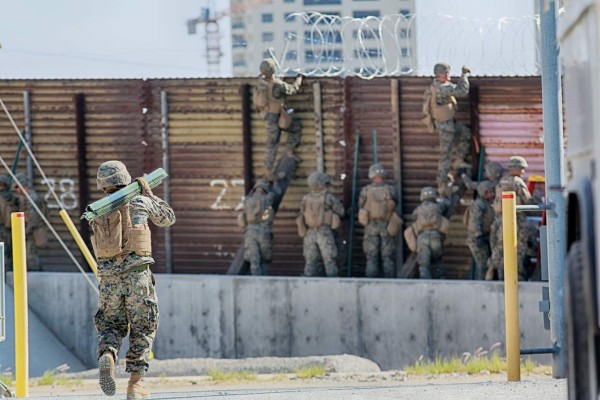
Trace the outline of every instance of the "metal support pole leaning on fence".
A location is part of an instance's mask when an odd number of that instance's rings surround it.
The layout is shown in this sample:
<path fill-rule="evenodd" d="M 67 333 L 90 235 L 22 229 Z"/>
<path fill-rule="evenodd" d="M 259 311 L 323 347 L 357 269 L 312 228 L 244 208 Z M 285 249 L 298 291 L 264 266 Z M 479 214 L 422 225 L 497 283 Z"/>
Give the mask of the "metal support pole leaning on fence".
<path fill-rule="evenodd" d="M 350 277 L 352 276 L 353 261 L 353 251 L 355 218 L 356 212 L 355 213 L 356 201 L 356 195 L 358 180 L 358 161 L 360 141 L 360 136 L 356 134 L 355 140 L 354 155 L 353 172 L 352 177 L 351 206 L 349 224 L 350 222 L 349 234 L 348 238 L 347 261 L 347 276 Z"/>
<path fill-rule="evenodd" d="M 69 215 L 65 209 L 60 209 L 59 213 L 64 223 L 67 227 L 87 262 L 94 274 L 97 276 L 97 264 L 94 258 L 81 236 L 79 232 L 76 228 Z"/>
<path fill-rule="evenodd" d="M 15 212 L 11 214 L 12 239 L 13 263 L 14 289 L 14 307 L 15 329 L 15 359 L 16 397 L 28 397 L 28 382 L 29 378 L 28 373 L 28 318 L 26 250 L 25 233 L 25 214 L 22 212 Z"/>
<path fill-rule="evenodd" d="M 168 103 L 167 92 L 165 91 L 161 91 L 161 132 L 163 156 L 163 168 L 167 174 L 170 174 L 169 137 Z M 173 273 L 172 252 L 172 244 L 171 227 L 167 226 L 164 231 L 165 245 L 165 263 L 166 273 L 169 274 Z M 171 201 L 170 182 L 166 181 L 163 183 L 164 187 L 164 196 L 163 198 L 169 205 Z"/>
<path fill-rule="evenodd" d="M 375 128 L 372 133 L 372 137 L 373 145 L 372 143 L 373 149 L 372 148 L 373 155 L 373 164 L 378 163 L 378 155 L 377 136 L 378 136 L 377 131 Z"/>
<path fill-rule="evenodd" d="M 520 339 L 519 316 L 518 287 L 517 258 L 517 237 L 516 214 L 516 205 L 515 192 L 502 192 L 502 212 L 503 234 L 504 268 L 505 308 L 507 371 L 507 375 L 508 381 L 520 381 Z"/>

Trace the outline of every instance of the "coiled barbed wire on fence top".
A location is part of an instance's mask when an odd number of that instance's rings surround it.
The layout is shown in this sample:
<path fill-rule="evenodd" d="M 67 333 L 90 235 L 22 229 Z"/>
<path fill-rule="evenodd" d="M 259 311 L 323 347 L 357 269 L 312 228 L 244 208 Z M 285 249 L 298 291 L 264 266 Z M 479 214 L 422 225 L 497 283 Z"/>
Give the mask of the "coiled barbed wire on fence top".
<path fill-rule="evenodd" d="M 313 12 L 288 14 L 285 21 L 286 29 L 285 40 L 269 50 L 278 57 L 282 73 L 290 74 L 299 73 L 309 76 L 357 76 L 366 79 L 384 76 L 412 75 L 431 76 L 436 63 L 442 61 L 450 62 L 457 74 L 463 64 L 469 65 L 474 74 L 479 76 L 492 75 L 496 76 L 539 75 L 539 49 L 538 44 L 539 16 L 479 20 L 461 18 L 445 15 L 407 15 L 397 14 L 377 17 L 356 18 Z"/>

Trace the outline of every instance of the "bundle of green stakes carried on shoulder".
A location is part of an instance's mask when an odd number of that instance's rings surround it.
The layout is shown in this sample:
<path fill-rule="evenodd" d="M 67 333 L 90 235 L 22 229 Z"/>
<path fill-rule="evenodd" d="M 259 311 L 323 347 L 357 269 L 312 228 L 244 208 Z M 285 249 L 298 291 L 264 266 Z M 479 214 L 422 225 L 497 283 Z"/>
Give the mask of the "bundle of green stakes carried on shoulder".
<path fill-rule="evenodd" d="M 136 196 L 142 194 L 142 189 L 140 183 L 134 180 L 132 183 L 121 189 L 86 206 L 86 210 L 81 217 L 81 219 L 91 220 L 99 217 L 119 208 L 130 201 Z M 148 184 L 151 189 L 152 189 L 160 185 L 168 175 L 166 173 L 163 168 L 159 168 L 148 174 L 144 174 L 143 178 Z"/>

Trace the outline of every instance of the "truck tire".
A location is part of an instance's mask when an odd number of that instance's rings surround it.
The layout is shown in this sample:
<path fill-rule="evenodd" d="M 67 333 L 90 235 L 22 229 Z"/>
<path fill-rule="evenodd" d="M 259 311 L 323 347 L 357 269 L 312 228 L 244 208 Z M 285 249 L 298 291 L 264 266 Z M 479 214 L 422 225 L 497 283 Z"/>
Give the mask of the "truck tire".
<path fill-rule="evenodd" d="M 583 249 L 581 241 L 577 241 L 572 244 L 567 257 L 567 275 L 565 291 L 565 308 L 568 354 L 568 386 L 569 400 L 597 400 L 597 379 L 595 333 L 592 323 L 588 320 L 585 300 L 584 275 Z"/>

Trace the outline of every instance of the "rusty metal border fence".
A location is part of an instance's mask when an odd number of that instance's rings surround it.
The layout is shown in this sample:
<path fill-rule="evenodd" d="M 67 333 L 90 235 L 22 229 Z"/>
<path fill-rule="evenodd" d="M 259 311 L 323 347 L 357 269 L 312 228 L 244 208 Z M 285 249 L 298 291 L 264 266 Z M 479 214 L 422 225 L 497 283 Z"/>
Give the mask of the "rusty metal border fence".
<path fill-rule="evenodd" d="M 99 164 L 112 158 L 125 161 L 133 177 L 161 166 L 163 161 L 163 132 L 168 132 L 168 147 L 170 200 L 178 219 L 170 232 L 173 273 L 225 273 L 241 241 L 242 234 L 235 222 L 242 197 L 253 182 L 264 173 L 263 157 L 266 134 L 264 123 L 250 105 L 252 78 L 228 79 L 74 80 L 0 80 L 0 94 L 21 129 L 25 128 L 24 91 L 29 97 L 33 150 L 74 220 L 78 221 L 82 206 L 100 197 L 95 185 L 95 172 Z M 378 131 L 378 157 L 400 189 L 403 212 L 410 221 L 410 214 L 417 205 L 420 187 L 435 183 L 438 154 L 437 138 L 420 123 L 422 95 L 429 82 L 428 78 L 394 77 L 367 81 L 356 78 L 331 78 L 307 79 L 301 92 L 290 99 L 290 106 L 303 123 L 302 143 L 298 151 L 302 161 L 283 202 L 274 225 L 274 253 L 270 275 L 300 275 L 303 269 L 302 240 L 297 236 L 294 221 L 302 196 L 307 192 L 306 177 L 321 165 L 332 178 L 332 191 L 350 208 L 354 137 L 361 136 L 358 189 L 366 185 L 368 167 L 372 163 L 373 129 Z M 541 83 L 538 77 L 474 78 L 471 84 L 478 95 L 460 100 L 458 119 L 474 125 L 490 159 L 505 164 L 511 154 L 521 154 L 528 158 L 531 174 L 543 175 Z M 464 207 L 451 219 L 451 230 L 446 242 L 445 262 L 449 277 L 467 279 L 469 275 L 469 253 L 465 244 L 466 232 L 461 220 Z M 44 271 L 76 271 L 57 243 L 51 240 L 47 247 L 39 250 Z M 6 119 L 0 119 L 0 151 L 7 160 L 13 160 L 19 141 Z M 50 208 L 50 219 L 64 238 L 68 236 L 38 174 L 34 171 L 35 186 Z M 154 272 L 165 272 L 164 230 L 152 229 L 156 260 Z M 354 238 L 354 276 L 364 276 L 364 258 L 362 254 L 362 231 L 359 227 Z M 168 130 L 164 131 L 160 92 L 166 95 Z M 341 229 L 338 239 L 341 254 L 346 254 L 347 229 Z M 341 257 L 340 274 L 345 277 L 345 257 Z M 402 260 L 408 250 L 400 247 L 398 261 Z M 25 171 L 26 163 L 21 161 L 18 171 Z M 163 188 L 157 188 L 156 195 L 164 195 Z M 77 255 L 76 246 L 69 240 L 70 246 Z"/>

